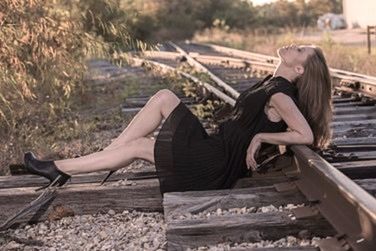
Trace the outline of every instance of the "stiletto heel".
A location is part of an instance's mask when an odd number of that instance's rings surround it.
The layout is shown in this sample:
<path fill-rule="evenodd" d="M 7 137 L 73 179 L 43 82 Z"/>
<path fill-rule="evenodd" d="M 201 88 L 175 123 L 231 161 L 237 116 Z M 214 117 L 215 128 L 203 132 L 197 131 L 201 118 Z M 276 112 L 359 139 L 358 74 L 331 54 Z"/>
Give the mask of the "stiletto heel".
<path fill-rule="evenodd" d="M 117 171 L 116 170 L 113 170 L 109 171 L 109 172 L 105 178 L 100 182 L 99 186 L 102 186 L 113 173 Z M 105 148 L 100 148 L 99 151 L 103 151 L 104 149 Z"/>
<path fill-rule="evenodd" d="M 40 190 L 42 190 L 50 186 L 51 182 L 49 184 L 45 185 L 34 190 L 36 192 Z"/>
<path fill-rule="evenodd" d="M 109 171 L 109 172 L 105 178 L 101 181 L 100 186 L 104 184 L 106 181 L 116 170 L 113 170 Z"/>
<path fill-rule="evenodd" d="M 59 170 L 54 163 L 54 161 L 44 161 L 38 160 L 32 152 L 27 152 L 24 156 L 25 167 L 30 173 L 38 175 L 45 177 L 50 180 L 49 184 L 36 189 L 35 191 L 38 191 L 55 185 L 60 186 L 64 185 L 71 177 L 71 176 Z"/>
<path fill-rule="evenodd" d="M 63 180 L 65 178 L 61 175 L 59 175 L 56 179 L 48 184 L 43 186 L 36 189 L 34 190 L 36 191 L 43 190 L 45 189 L 53 186 L 57 183 L 59 183 L 59 186 L 61 186 L 67 182 Z M 68 179 L 70 179 L 69 177 Z M 63 182 L 65 183 L 62 183 Z"/>

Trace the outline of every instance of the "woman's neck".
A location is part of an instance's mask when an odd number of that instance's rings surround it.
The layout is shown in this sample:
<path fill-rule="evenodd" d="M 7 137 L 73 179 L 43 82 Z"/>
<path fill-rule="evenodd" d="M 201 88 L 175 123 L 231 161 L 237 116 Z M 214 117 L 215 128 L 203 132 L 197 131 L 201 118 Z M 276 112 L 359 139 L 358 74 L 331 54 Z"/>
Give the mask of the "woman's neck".
<path fill-rule="evenodd" d="M 283 65 L 284 64 L 279 64 L 275 70 L 273 74 L 273 78 L 274 77 L 280 76 L 288 80 L 292 83 L 297 76 L 297 74 L 289 68 Z"/>

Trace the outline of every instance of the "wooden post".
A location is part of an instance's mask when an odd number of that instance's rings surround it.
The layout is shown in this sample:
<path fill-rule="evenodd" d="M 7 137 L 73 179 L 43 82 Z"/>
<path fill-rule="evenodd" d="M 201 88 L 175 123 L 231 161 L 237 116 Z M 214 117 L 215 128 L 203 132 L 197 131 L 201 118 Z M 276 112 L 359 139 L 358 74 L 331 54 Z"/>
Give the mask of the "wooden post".
<path fill-rule="evenodd" d="M 376 25 L 372 26 L 368 25 L 367 28 L 367 40 L 368 54 L 371 54 L 371 35 L 374 34 L 375 34 L 375 38 L 376 36 Z"/>
<path fill-rule="evenodd" d="M 371 26 L 367 26 L 367 40 L 368 54 L 371 54 L 371 43 L 370 34 Z"/>

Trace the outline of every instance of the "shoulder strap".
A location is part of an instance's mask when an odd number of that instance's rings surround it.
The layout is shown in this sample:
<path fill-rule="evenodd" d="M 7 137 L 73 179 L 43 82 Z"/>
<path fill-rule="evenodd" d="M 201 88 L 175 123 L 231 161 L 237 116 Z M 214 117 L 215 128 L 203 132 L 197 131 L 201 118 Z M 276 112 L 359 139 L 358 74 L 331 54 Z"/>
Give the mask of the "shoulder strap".
<path fill-rule="evenodd" d="M 296 104 L 297 104 L 297 87 L 287 81 L 278 79 L 271 79 L 267 85 L 265 85 L 265 91 L 268 97 L 270 97 L 274 94 L 280 92 L 281 92 L 291 97 Z"/>
<path fill-rule="evenodd" d="M 240 94 L 236 100 L 234 107 L 232 109 L 230 117 L 233 119 L 238 119 L 241 115 L 243 113 L 243 109 L 244 109 L 243 105 L 248 96 L 255 90 L 259 88 L 273 76 L 270 74 L 263 79 L 240 93 Z"/>

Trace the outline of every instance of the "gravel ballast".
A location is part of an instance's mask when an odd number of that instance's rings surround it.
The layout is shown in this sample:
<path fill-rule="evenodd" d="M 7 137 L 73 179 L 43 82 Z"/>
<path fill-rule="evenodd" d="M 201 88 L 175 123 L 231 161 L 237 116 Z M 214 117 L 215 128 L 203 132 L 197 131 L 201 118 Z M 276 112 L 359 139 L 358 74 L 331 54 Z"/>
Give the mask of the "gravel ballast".
<path fill-rule="evenodd" d="M 55 250 L 127 250 L 166 250 L 166 244 L 165 233 L 166 227 L 162 213 L 149 213 L 134 211 L 124 211 L 117 215 L 113 210 L 109 210 L 107 214 L 84 215 L 71 217 L 66 217 L 57 221 L 46 221 L 31 225 L 26 225 L 24 228 L 8 230 L 1 235 L 0 242 L 0 250 L 46 250 L 50 251 Z M 16 239 L 12 241 L 12 237 L 16 237 Z"/>

